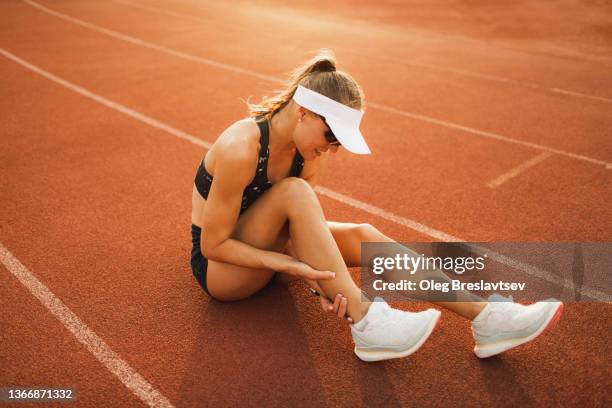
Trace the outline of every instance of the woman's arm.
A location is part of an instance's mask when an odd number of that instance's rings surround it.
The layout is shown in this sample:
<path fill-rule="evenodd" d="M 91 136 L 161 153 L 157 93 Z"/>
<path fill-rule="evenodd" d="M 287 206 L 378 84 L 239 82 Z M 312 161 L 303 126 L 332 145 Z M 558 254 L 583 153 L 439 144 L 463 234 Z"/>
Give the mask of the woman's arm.
<path fill-rule="evenodd" d="M 218 140 L 218 145 L 215 151 L 214 178 L 205 206 L 201 221 L 205 233 L 201 242 L 201 249 L 204 256 L 212 260 L 252 268 L 269 268 L 275 270 L 279 270 L 283 268 L 286 255 L 277 254 L 271 251 L 261 250 L 231 238 L 234 229 L 240 213 L 241 200 L 244 189 L 252 179 L 258 156 L 257 147 L 248 137 L 242 134 L 233 134 L 229 133 Z M 231 128 L 228 132 L 242 132 L 246 130 L 243 125 Z"/>
<path fill-rule="evenodd" d="M 329 279 L 332 274 L 327 271 L 317 271 L 286 254 L 259 249 L 235 239 L 231 237 L 240 214 L 240 208 L 244 189 L 251 181 L 257 164 L 258 156 L 256 137 L 249 137 L 248 132 L 252 130 L 242 124 L 228 130 L 228 134 L 223 135 L 215 149 L 214 172 L 214 178 L 204 209 L 201 222 L 204 232 L 201 242 L 201 249 L 204 256 L 211 260 L 256 269 L 269 269 L 311 279 Z"/>

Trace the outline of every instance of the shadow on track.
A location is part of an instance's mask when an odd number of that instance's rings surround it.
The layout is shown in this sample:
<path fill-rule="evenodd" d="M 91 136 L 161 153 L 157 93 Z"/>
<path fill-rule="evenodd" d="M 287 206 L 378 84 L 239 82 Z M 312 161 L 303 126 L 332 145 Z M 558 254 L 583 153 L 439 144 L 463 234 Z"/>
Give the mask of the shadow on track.
<path fill-rule="evenodd" d="M 322 385 L 313 364 L 305 333 L 299 324 L 298 314 L 290 293 L 282 286 L 276 285 L 266 288 L 250 298 L 242 301 L 224 303 L 210 300 L 196 335 L 195 347 L 190 354 L 190 362 L 181 386 L 179 406 L 221 405 L 226 406 L 284 406 L 305 405 L 326 406 Z"/>
<path fill-rule="evenodd" d="M 496 356 L 488 359 L 479 361 L 479 365 L 481 370 L 481 378 L 489 394 L 493 398 L 496 407 L 526 407 L 539 406 L 540 404 L 547 405 L 541 401 L 537 403 L 525 390 L 520 380 L 517 376 L 511 365 L 500 356 Z"/>

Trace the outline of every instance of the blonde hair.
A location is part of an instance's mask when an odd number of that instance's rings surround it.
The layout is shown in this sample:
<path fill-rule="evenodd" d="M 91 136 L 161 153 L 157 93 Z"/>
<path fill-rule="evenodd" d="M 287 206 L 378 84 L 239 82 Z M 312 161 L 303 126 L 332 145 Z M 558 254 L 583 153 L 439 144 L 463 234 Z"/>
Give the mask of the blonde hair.
<path fill-rule="evenodd" d="M 255 117 L 263 116 L 267 119 L 271 118 L 291 101 L 298 85 L 302 86 L 319 93 L 347 106 L 357 109 L 362 109 L 364 95 L 362 90 L 353 78 L 347 73 L 336 69 L 336 58 L 332 51 L 327 49 L 320 49 L 313 58 L 293 71 L 284 89 L 277 91 L 276 95 L 270 97 L 264 96 L 259 104 L 247 103 L 250 116 Z"/>

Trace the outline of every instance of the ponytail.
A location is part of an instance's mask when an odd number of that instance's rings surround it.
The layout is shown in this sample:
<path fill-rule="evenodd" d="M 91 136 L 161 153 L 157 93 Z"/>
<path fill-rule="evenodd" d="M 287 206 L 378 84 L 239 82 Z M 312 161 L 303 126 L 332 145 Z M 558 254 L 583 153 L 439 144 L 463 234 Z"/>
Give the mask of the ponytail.
<path fill-rule="evenodd" d="M 337 70 L 335 57 L 332 51 L 327 49 L 322 49 L 310 60 L 293 71 L 286 85 L 285 89 L 277 91 L 277 94 L 271 97 L 264 97 L 261 103 L 255 104 L 247 103 L 250 116 L 255 117 L 262 116 L 269 119 L 286 106 L 292 99 L 298 85 L 303 86 L 353 108 L 361 109 L 363 93 L 355 81 L 347 73 Z"/>

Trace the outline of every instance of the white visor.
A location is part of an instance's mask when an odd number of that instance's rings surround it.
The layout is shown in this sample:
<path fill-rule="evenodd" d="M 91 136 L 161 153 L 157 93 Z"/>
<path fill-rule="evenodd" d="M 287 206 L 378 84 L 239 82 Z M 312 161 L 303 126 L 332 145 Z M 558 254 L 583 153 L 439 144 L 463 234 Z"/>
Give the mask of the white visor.
<path fill-rule="evenodd" d="M 360 110 L 354 109 L 347 106 L 316 92 L 302 86 L 298 85 L 297 89 L 292 99 L 299 105 L 319 115 L 324 117 L 326 122 L 342 146 L 352 153 L 359 154 L 371 154 L 370 150 L 364 138 L 359 129 L 360 124 L 363 114 Z"/>

